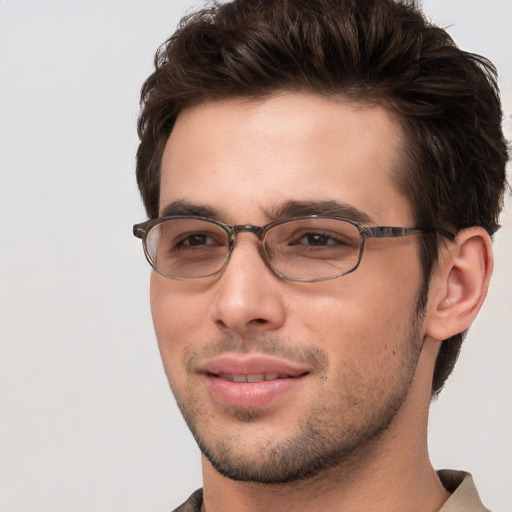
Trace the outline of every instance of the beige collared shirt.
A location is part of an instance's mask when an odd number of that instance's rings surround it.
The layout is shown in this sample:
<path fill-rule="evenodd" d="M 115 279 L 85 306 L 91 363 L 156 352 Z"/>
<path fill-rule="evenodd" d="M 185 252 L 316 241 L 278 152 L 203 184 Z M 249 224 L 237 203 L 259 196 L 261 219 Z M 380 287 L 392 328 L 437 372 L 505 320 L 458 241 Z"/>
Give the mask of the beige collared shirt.
<path fill-rule="evenodd" d="M 441 482 L 448 491 L 452 493 L 450 497 L 445 503 L 439 512 L 490 512 L 484 506 L 481 501 L 477 490 L 470 474 L 462 471 L 446 470 L 439 470 L 437 474 Z"/>
<path fill-rule="evenodd" d="M 441 470 L 436 473 L 446 489 L 452 494 L 442 507 L 439 512 L 489 512 L 489 510 L 483 506 L 472 478 L 470 474 L 462 471 L 446 470 Z M 187 501 L 177 508 L 172 512 L 200 512 L 203 499 L 202 488 L 193 493 Z"/>

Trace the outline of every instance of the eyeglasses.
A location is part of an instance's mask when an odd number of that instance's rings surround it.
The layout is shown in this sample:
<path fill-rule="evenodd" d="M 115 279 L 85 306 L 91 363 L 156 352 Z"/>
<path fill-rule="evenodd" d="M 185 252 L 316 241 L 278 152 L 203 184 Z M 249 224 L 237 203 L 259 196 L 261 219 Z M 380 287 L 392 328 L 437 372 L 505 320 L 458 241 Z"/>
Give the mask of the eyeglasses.
<path fill-rule="evenodd" d="M 167 277 L 180 280 L 194 280 L 212 277 L 222 272 L 228 264 L 235 245 L 236 235 L 247 231 L 257 236 L 260 242 L 260 253 L 273 272 L 282 278 L 290 281 L 311 282 L 333 279 L 353 272 L 360 263 L 367 238 L 393 238 L 426 233 L 422 230 L 414 228 L 379 226 L 370 227 L 352 220 L 338 217 L 313 215 L 276 221 L 263 226 L 245 225 L 230 225 L 223 222 L 203 217 L 185 216 L 159 217 L 133 226 L 133 235 L 142 240 L 146 258 L 155 270 Z"/>

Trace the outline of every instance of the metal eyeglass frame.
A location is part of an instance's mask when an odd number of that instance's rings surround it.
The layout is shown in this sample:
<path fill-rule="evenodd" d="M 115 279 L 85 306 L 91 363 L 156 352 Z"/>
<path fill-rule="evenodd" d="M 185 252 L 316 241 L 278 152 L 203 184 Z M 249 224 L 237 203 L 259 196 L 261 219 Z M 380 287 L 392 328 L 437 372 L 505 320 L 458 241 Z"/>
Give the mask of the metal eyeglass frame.
<path fill-rule="evenodd" d="M 283 279 L 296 282 L 316 282 L 334 279 L 350 273 L 357 269 L 362 258 L 365 242 L 369 238 L 395 238 L 420 234 L 425 234 L 431 232 L 415 228 L 383 226 L 370 227 L 356 221 L 342 217 L 323 215 L 313 215 L 288 218 L 272 222 L 263 226 L 249 224 L 243 225 L 231 225 L 208 217 L 182 215 L 155 218 L 133 225 L 133 235 L 142 240 L 144 252 L 147 260 L 156 271 L 164 276 L 175 280 L 194 281 L 214 277 L 223 271 L 228 265 L 235 245 L 236 235 L 242 232 L 250 232 L 258 237 L 261 248 L 260 252 L 265 262 L 274 273 Z M 349 223 L 358 229 L 360 237 L 359 255 L 355 266 L 349 270 L 332 276 L 317 278 L 295 278 L 287 276 L 272 266 L 264 249 L 264 239 L 267 232 L 277 226 L 296 221 L 307 220 L 309 219 L 322 219 L 337 220 Z M 227 233 L 229 245 L 225 261 L 219 270 L 206 276 L 194 277 L 184 277 L 168 275 L 156 267 L 148 252 L 146 240 L 151 229 L 161 223 L 171 220 L 180 220 L 182 219 L 204 221 L 217 225 Z"/>

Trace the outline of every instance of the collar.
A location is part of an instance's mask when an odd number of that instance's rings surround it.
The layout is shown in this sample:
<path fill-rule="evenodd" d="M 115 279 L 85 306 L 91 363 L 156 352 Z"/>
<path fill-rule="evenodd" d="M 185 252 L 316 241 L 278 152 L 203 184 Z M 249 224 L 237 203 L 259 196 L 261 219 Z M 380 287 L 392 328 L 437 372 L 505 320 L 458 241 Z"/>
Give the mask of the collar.
<path fill-rule="evenodd" d="M 490 512 L 484 506 L 481 501 L 477 490 L 474 484 L 472 476 L 468 473 L 463 471 L 447 470 L 438 470 L 437 475 L 443 485 L 451 494 L 450 498 L 445 503 L 439 512 Z"/>

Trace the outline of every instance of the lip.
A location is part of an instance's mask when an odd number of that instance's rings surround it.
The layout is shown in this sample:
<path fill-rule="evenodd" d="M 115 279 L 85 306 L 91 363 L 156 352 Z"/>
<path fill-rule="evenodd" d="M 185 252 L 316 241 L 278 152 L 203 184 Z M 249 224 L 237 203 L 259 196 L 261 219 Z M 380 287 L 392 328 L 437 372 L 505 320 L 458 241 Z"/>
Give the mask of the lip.
<path fill-rule="evenodd" d="M 199 372 L 206 376 L 207 388 L 214 401 L 225 406 L 246 409 L 257 409 L 268 405 L 296 389 L 301 385 L 310 372 L 309 368 L 303 365 L 268 357 L 260 356 L 241 357 L 235 356 L 223 356 L 209 361 L 200 367 Z"/>

